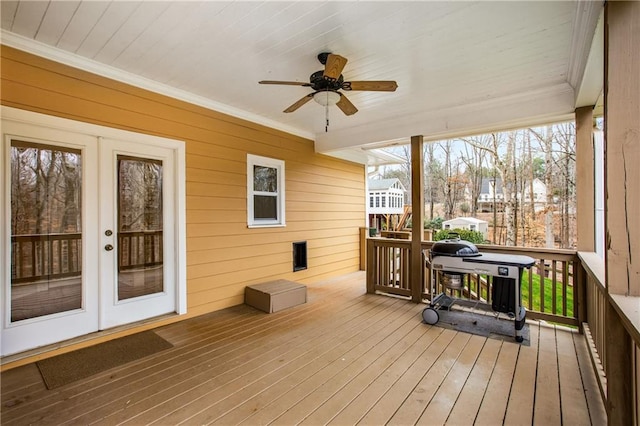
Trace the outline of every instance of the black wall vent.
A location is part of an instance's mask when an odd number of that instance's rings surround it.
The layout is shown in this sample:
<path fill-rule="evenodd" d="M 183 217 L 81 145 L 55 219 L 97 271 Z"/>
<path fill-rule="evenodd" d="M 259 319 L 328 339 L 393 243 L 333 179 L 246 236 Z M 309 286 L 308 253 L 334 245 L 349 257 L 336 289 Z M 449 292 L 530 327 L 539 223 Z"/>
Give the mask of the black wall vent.
<path fill-rule="evenodd" d="M 294 272 L 307 269 L 307 244 L 306 240 L 301 242 L 293 242 L 293 270 Z"/>

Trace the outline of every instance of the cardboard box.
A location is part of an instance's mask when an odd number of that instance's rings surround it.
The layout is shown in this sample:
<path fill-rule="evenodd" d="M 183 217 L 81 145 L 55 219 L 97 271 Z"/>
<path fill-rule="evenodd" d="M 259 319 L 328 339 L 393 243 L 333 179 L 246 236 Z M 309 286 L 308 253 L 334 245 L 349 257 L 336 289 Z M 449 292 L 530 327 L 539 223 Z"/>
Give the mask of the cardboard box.
<path fill-rule="evenodd" d="M 268 313 L 272 313 L 301 304 L 307 303 L 307 289 L 304 285 L 294 282 L 286 280 L 278 280 L 249 286 L 245 287 L 245 302 L 246 304 Z"/>

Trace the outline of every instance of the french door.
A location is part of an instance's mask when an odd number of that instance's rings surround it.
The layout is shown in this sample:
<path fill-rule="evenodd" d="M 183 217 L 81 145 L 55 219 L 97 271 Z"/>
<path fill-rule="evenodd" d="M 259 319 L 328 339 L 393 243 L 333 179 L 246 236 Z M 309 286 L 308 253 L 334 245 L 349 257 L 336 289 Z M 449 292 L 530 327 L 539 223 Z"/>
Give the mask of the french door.
<path fill-rule="evenodd" d="M 176 150 L 162 144 L 137 143 L 128 139 L 93 136 L 85 133 L 7 120 L 3 118 L 2 183 L 5 190 L 2 213 L 5 225 L 0 233 L 4 242 L 2 249 L 2 356 L 105 329 L 181 310 L 177 303 L 181 278 L 177 266 L 181 244 L 177 239 Z"/>
<path fill-rule="evenodd" d="M 103 328 L 129 323 L 175 311 L 176 298 L 174 256 L 174 227 L 174 183 L 171 172 L 174 168 L 172 150 L 160 147 L 147 147 L 116 140 L 100 139 L 101 172 L 100 177 L 100 216 L 101 248 L 100 253 L 101 275 L 100 296 L 102 309 L 100 323 Z"/>

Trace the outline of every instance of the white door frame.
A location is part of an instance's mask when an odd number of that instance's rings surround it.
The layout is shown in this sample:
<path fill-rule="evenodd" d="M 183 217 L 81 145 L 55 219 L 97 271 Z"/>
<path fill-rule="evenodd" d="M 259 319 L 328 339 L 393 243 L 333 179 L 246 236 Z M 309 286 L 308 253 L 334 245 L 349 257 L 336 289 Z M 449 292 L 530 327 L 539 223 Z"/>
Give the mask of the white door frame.
<path fill-rule="evenodd" d="M 29 135 L 43 141 L 64 141 L 67 136 L 67 132 L 75 134 L 87 141 L 87 147 L 83 151 L 83 175 L 83 249 L 101 254 L 102 248 L 100 234 L 98 204 L 98 141 L 100 137 L 118 140 L 133 144 L 160 146 L 173 151 L 176 166 L 173 181 L 175 192 L 174 218 L 173 231 L 175 235 L 175 243 L 173 252 L 175 263 L 175 313 L 184 314 L 187 310 L 186 265 L 186 234 L 185 145 L 182 141 L 147 135 L 65 119 L 4 106 L 0 110 L 3 148 L 0 152 L 0 163 L 3 169 L 9 160 L 8 155 L 9 149 L 5 133 L 13 124 L 30 126 Z M 0 278 L 3 282 L 0 307 L 1 333 L 0 356 L 9 355 L 39 346 L 57 342 L 90 332 L 85 330 L 69 334 L 64 332 L 65 327 L 54 327 L 50 330 L 44 323 L 57 315 L 69 317 L 73 314 L 58 314 L 10 324 L 10 312 L 6 312 L 8 289 L 11 281 L 10 261 L 10 208 L 9 177 L 6 171 L 0 174 L 0 222 L 5 225 L 0 226 Z M 98 259 L 98 256 L 83 256 L 83 279 L 87 279 L 85 275 L 99 270 L 99 265 L 91 263 L 90 257 Z M 23 325 L 37 324 L 37 332 L 28 329 L 21 329 Z M 96 327 L 83 319 L 81 322 L 87 322 L 87 329 Z M 99 296 L 93 302 L 87 299 L 87 303 L 97 303 Z M 97 325 L 98 315 L 96 311 L 95 320 Z M 93 297 L 90 290 L 86 296 Z M 92 184 L 95 190 L 88 190 Z M 24 338 L 25 334 L 33 338 Z M 19 333 L 23 339 L 17 338 Z"/>
<path fill-rule="evenodd" d="M 100 176 L 99 180 L 100 190 L 99 208 L 100 214 L 100 241 L 100 328 L 105 329 L 146 319 L 175 311 L 175 289 L 176 277 L 174 247 L 175 230 L 173 226 L 175 211 L 174 182 L 168 178 L 173 176 L 175 168 L 174 151 L 154 144 L 149 145 L 105 138 L 99 138 Z M 118 244 L 118 196 L 117 159 L 118 155 L 161 160 L 163 167 L 163 277 L 164 291 L 148 295 L 118 301 L 118 259 L 121 248 Z M 104 250 L 107 243 L 115 248 L 110 251 Z M 112 230 L 111 236 L 105 235 L 105 230 Z"/>
<path fill-rule="evenodd" d="M 94 284 L 98 279 L 98 256 L 85 256 L 86 253 L 95 252 L 98 242 L 95 232 L 89 231 L 97 226 L 97 216 L 90 210 L 95 208 L 98 199 L 96 191 L 92 189 L 97 186 L 97 170 L 83 166 L 90 162 L 96 162 L 98 158 L 95 138 L 73 132 L 69 132 L 17 122 L 6 121 L 3 116 L 2 131 L 3 143 L 0 161 L 4 170 L 2 178 L 3 207 L 1 213 L 3 226 L 0 232 L 2 256 L 2 304 L 2 338 L 1 345 L 2 355 L 10 354 L 71 338 L 96 331 L 98 327 L 98 288 Z M 9 239 L 11 235 L 10 217 L 11 213 L 10 198 L 11 167 L 5 167 L 10 161 L 10 152 L 12 139 L 55 147 L 76 149 L 81 151 L 82 165 L 82 183 L 81 187 L 82 201 L 82 277 L 81 308 L 14 322 L 11 321 L 11 259 Z"/>

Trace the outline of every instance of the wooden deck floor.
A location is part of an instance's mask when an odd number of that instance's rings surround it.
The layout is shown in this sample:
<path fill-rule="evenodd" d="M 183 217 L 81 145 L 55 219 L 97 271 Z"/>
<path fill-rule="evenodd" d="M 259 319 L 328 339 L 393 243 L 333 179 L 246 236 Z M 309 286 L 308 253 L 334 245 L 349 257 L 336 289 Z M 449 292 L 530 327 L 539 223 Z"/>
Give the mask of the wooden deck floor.
<path fill-rule="evenodd" d="M 530 324 L 531 346 L 475 336 L 421 323 L 420 312 L 424 306 L 385 296 L 365 295 L 364 273 L 355 273 L 309 287 L 309 303 L 273 314 L 266 314 L 246 306 L 239 306 L 158 329 L 157 333 L 174 344 L 174 348 L 54 390 L 46 390 L 35 364 L 3 372 L 1 419 L 3 425 L 45 424 L 220 424 L 335 425 L 368 424 L 479 424 L 606 425 L 605 414 L 582 336 L 562 329 Z"/>

